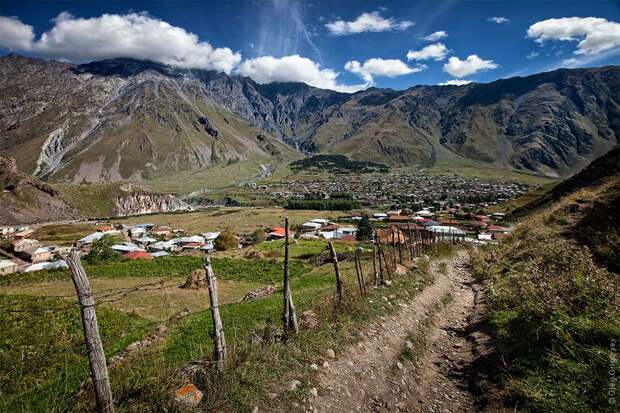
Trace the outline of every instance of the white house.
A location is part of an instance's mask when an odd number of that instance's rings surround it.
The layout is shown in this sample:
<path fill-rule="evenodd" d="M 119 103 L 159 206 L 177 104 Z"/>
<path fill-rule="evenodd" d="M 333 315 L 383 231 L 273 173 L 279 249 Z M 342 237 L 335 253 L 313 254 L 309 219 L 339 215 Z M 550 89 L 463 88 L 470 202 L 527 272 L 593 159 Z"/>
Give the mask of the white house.
<path fill-rule="evenodd" d="M 373 213 L 373 218 L 380 221 L 385 220 L 388 218 L 388 214 L 384 213 Z"/>
<path fill-rule="evenodd" d="M 324 226 L 328 224 L 329 222 L 329 220 L 320 218 L 315 218 L 310 220 L 310 222 L 312 222 L 320 224 L 322 226 Z"/>
<path fill-rule="evenodd" d="M 106 234 L 102 232 L 96 232 L 91 234 L 90 234 L 79 240 L 77 242 L 78 245 L 88 245 L 103 238 Z"/>
<path fill-rule="evenodd" d="M 18 268 L 18 265 L 14 262 L 10 260 L 0 260 L 0 275 L 6 275 L 11 274 L 16 272 Z"/>
<path fill-rule="evenodd" d="M 306 222 L 301 225 L 301 230 L 305 232 L 316 231 L 320 229 L 323 225 L 322 224 L 310 221 L 308 222 Z"/>
<path fill-rule="evenodd" d="M 23 272 L 31 272 L 44 270 L 63 269 L 69 268 L 64 260 L 60 260 L 53 262 L 44 262 L 33 264 L 26 268 Z"/>
<path fill-rule="evenodd" d="M 204 237 L 205 241 L 213 241 L 219 236 L 221 232 L 207 232 L 200 234 Z"/>
<path fill-rule="evenodd" d="M 140 248 L 136 245 L 131 243 L 125 243 L 121 244 L 117 244 L 112 246 L 111 248 L 115 251 L 122 253 L 127 253 L 138 249 Z"/>

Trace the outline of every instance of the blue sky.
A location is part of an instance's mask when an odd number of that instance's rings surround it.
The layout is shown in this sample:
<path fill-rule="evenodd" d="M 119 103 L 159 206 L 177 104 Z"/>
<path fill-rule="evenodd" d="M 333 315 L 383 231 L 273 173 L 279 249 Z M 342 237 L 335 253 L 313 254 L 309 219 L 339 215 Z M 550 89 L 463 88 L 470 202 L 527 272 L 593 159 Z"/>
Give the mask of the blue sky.
<path fill-rule="evenodd" d="M 176 1 L 56 2 L 0 1 L 0 46 L 3 52 L 13 51 L 27 55 L 79 62 L 118 56 L 152 59 L 184 67 L 198 67 L 248 75 L 260 82 L 296 80 L 322 87 L 346 91 L 372 86 L 402 89 L 418 84 L 481 82 L 566 67 L 596 66 L 620 63 L 620 7 L 617 1 L 318 1 L 266 1 Z"/>

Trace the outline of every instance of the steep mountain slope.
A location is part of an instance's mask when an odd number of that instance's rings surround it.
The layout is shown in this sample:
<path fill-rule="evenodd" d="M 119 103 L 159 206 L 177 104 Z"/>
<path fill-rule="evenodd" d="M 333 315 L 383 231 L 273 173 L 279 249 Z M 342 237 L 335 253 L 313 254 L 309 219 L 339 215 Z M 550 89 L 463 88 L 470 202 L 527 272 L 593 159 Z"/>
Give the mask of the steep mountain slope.
<path fill-rule="evenodd" d="M 52 179 L 75 182 L 138 179 L 164 175 L 170 171 L 199 169 L 218 163 L 249 159 L 267 162 L 272 158 L 287 159 L 298 156 L 297 151 L 342 154 L 397 166 L 445 164 L 490 166 L 556 176 L 569 176 L 620 142 L 620 67 L 561 70 L 530 76 L 462 86 L 417 86 L 404 91 L 373 88 L 353 94 L 322 90 L 300 83 L 258 84 L 249 78 L 202 70 L 180 70 L 156 63 L 126 59 L 115 59 L 78 66 L 8 55 L 0 59 L 0 93 L 8 97 L 0 103 L 0 151 L 15 156 L 21 169 Z"/>
<path fill-rule="evenodd" d="M 276 139 L 250 126 L 246 121 L 214 104 L 206 95 L 200 81 L 160 64 L 122 59 L 78 66 L 10 55 L 0 59 L 0 92 L 3 98 L 0 108 L 0 151 L 14 155 L 21 169 L 36 176 L 70 182 L 88 182 L 137 180 L 171 171 L 202 168 L 220 162 L 232 162 L 245 159 L 291 159 L 299 156 L 296 152 Z"/>

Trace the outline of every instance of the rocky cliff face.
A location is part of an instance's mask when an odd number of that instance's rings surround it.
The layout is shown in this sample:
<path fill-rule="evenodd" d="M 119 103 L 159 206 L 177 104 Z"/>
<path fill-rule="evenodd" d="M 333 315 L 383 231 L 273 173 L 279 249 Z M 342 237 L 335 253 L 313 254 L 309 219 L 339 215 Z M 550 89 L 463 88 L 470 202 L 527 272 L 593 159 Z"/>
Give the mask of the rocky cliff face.
<path fill-rule="evenodd" d="M 117 216 L 142 215 L 140 214 L 161 213 L 183 211 L 191 211 L 193 207 L 170 194 L 162 194 L 139 192 L 133 192 L 128 195 L 116 199 L 115 201 Z"/>
<path fill-rule="evenodd" d="M 0 102 L 0 151 L 15 155 L 21 169 L 52 179 L 77 182 L 137 180 L 181 169 L 196 169 L 218 163 L 246 159 L 287 159 L 298 156 L 296 151 L 346 154 L 354 158 L 396 165 L 430 165 L 434 163 L 485 165 L 558 176 L 570 175 L 620 142 L 620 67 L 562 70 L 525 77 L 461 86 L 420 86 L 401 91 L 373 88 L 352 95 L 318 89 L 299 83 L 278 83 L 261 85 L 248 78 L 201 70 L 179 70 L 156 63 L 121 58 L 78 66 L 9 55 L 0 59 L 0 94 L 7 97 Z"/>

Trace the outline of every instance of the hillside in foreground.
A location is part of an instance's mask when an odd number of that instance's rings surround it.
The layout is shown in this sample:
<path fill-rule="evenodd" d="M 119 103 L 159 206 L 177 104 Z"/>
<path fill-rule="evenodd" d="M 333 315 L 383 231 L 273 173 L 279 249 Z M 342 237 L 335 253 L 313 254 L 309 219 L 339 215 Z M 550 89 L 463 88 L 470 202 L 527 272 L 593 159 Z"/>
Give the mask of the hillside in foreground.
<path fill-rule="evenodd" d="M 620 175 L 618 171 L 618 149 L 595 161 L 574 177 L 558 185 L 547 194 L 522 209 L 530 208 L 531 213 L 525 216 L 512 235 L 499 244 L 478 249 L 473 258 L 474 271 L 482 281 L 487 297 L 489 321 L 495 332 L 505 367 L 496 374 L 500 389 L 498 397 L 506 403 L 528 411 L 612 412 L 617 410 L 605 390 L 615 385 L 609 381 L 608 371 L 620 369 L 612 343 L 620 341 L 620 315 L 618 311 L 620 256 L 620 229 L 617 222 L 620 200 Z"/>

